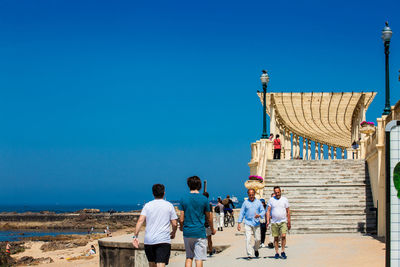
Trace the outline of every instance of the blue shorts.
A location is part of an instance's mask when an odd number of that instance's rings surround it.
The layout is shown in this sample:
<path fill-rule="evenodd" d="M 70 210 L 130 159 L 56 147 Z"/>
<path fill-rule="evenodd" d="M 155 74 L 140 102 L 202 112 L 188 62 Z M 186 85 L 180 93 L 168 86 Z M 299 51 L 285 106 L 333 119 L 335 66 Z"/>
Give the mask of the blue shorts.
<path fill-rule="evenodd" d="M 228 212 L 232 214 L 233 212 L 234 211 L 230 208 L 224 208 L 224 213 L 226 214 Z"/>

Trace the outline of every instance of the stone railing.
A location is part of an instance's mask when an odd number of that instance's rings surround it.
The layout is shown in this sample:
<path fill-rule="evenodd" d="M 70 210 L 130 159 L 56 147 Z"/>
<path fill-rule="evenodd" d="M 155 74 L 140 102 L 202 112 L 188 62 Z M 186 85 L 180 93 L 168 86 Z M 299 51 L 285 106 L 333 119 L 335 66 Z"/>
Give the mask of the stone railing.
<path fill-rule="evenodd" d="M 328 144 L 319 143 L 290 133 L 286 137 L 281 139 L 281 153 L 280 158 L 288 160 L 293 159 L 311 160 L 348 159 L 361 159 L 360 148 L 355 149 L 349 148 L 342 148 L 334 147 Z M 251 171 L 250 170 L 251 175 L 258 175 L 263 177 L 263 172 L 265 168 L 266 160 L 273 159 L 274 150 L 273 147 L 273 140 L 261 139 L 251 144 L 251 160 L 249 164 Z"/>
<path fill-rule="evenodd" d="M 366 136 L 365 139 L 361 140 L 362 145 L 361 148 L 363 149 L 363 153 L 362 154 L 364 159 L 367 159 L 377 153 L 377 147 L 376 149 L 377 141 L 378 141 L 377 138 L 376 132 L 369 136 Z"/>
<path fill-rule="evenodd" d="M 251 144 L 251 156 L 252 154 L 251 160 L 248 164 L 250 168 L 250 174 L 253 175 L 257 175 L 263 177 L 265 176 L 266 163 L 268 159 L 273 159 L 273 156 L 272 141 L 271 141 L 267 139 L 261 139 Z"/>
<path fill-rule="evenodd" d="M 363 135 L 360 144 L 360 157 L 367 162 L 374 205 L 378 210 L 378 224 L 377 228 L 378 232 L 378 236 L 385 236 L 385 169 L 385 130 L 387 123 L 393 120 L 400 120 L 400 100 L 395 105 L 391 107 L 391 113 L 388 115 L 384 115 L 377 119 L 377 125 L 375 128 L 375 132 L 369 135 Z"/>

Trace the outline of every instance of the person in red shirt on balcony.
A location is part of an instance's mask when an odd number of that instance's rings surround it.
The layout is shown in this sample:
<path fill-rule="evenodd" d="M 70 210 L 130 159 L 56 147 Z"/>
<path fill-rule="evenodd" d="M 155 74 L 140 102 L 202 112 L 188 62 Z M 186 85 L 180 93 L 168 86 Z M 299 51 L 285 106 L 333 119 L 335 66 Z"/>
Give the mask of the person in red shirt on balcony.
<path fill-rule="evenodd" d="M 274 155 L 273 159 L 280 159 L 281 151 L 281 142 L 279 138 L 279 134 L 277 134 L 275 138 L 273 143 L 274 147 Z"/>

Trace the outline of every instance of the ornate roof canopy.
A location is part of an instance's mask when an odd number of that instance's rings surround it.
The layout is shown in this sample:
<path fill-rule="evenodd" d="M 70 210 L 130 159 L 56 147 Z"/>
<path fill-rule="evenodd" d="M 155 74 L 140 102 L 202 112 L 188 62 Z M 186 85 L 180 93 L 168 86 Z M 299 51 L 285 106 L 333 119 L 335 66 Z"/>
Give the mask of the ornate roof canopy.
<path fill-rule="evenodd" d="M 351 138 L 353 119 L 362 110 L 366 111 L 376 94 L 375 92 L 361 93 L 354 92 L 348 93 L 341 92 L 335 93 L 275 93 L 271 92 L 266 95 L 267 107 L 274 106 L 276 120 L 286 128 L 295 134 L 315 141 L 321 143 L 344 148 L 350 147 L 352 142 Z M 263 92 L 257 94 L 263 103 Z M 271 110 L 267 108 L 268 116 Z"/>

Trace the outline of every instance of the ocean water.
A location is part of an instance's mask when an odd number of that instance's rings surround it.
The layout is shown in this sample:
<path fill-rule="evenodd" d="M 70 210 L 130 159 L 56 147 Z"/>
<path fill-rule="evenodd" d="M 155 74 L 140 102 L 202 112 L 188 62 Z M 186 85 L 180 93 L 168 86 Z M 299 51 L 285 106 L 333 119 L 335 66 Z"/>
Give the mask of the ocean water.
<path fill-rule="evenodd" d="M 12 231 L 9 230 L 5 231 L 0 231 L 0 242 L 5 241 L 18 241 L 23 240 L 21 239 L 25 237 L 44 236 L 49 236 L 66 235 L 70 235 L 75 234 L 82 235 L 87 234 L 87 231 L 80 231 L 74 230 L 68 231 L 64 230 L 60 231 L 51 230 L 47 231 L 39 230 L 18 230 Z"/>
<path fill-rule="evenodd" d="M 113 205 L 112 204 L 108 205 L 85 204 L 75 205 L 59 205 L 55 204 L 45 205 L 0 205 L 0 212 L 15 212 L 19 213 L 28 212 L 32 212 L 49 211 L 57 213 L 63 213 L 74 212 L 86 208 L 90 209 L 91 208 L 98 209 L 102 212 L 106 212 L 112 210 L 116 211 L 125 212 L 136 210 L 141 210 L 144 205 L 140 203 L 135 204 Z"/>

